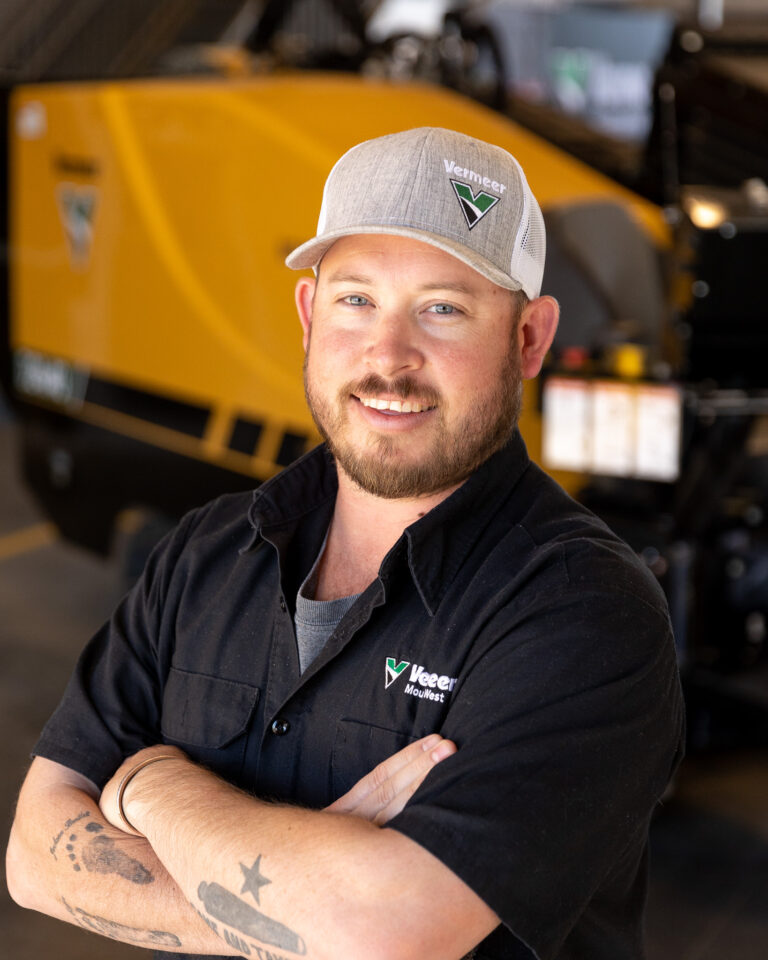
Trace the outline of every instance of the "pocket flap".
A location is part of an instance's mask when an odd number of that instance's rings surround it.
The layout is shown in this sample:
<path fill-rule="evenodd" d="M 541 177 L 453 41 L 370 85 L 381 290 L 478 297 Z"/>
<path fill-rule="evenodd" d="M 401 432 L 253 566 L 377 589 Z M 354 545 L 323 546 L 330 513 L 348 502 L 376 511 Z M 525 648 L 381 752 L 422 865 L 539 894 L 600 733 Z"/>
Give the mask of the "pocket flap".
<path fill-rule="evenodd" d="M 260 689 L 243 683 L 181 670 L 171 667 L 164 691 L 161 729 L 164 736 L 172 740 L 203 747 L 220 748 L 225 746 L 245 731 L 259 697 Z"/>

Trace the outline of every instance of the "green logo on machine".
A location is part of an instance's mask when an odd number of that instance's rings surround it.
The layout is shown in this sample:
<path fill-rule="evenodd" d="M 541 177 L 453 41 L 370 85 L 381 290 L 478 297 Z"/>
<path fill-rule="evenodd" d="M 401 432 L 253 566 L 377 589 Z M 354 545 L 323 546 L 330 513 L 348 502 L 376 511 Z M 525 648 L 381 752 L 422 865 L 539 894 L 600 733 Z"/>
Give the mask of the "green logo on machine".
<path fill-rule="evenodd" d="M 73 268 L 83 268 L 87 266 L 90 258 L 93 236 L 93 224 L 97 202 L 97 189 L 90 186 L 81 186 L 69 183 L 60 183 L 56 189 L 59 213 L 68 243 L 70 258 Z"/>
<path fill-rule="evenodd" d="M 470 230 L 487 214 L 490 209 L 498 203 L 500 198 L 481 190 L 474 194 L 471 188 L 465 183 L 451 179 L 451 183 L 458 199 L 467 224 Z"/>
<path fill-rule="evenodd" d="M 409 665 L 409 662 L 405 661 L 396 662 L 395 658 L 389 657 L 386 660 L 385 675 L 385 689 L 389 687 L 402 673 Z"/>

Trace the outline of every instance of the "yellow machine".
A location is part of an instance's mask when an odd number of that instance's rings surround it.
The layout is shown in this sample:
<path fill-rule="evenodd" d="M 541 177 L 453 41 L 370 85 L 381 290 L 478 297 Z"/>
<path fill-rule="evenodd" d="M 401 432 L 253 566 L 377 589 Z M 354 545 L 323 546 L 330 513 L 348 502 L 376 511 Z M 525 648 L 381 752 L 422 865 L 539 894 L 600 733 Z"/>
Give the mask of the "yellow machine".
<path fill-rule="evenodd" d="M 318 440 L 303 397 L 300 329 L 292 306 L 295 275 L 282 264 L 287 252 L 314 233 L 324 179 L 336 158 L 356 141 L 423 124 L 450 127 L 504 146 L 519 159 L 546 214 L 585 202 L 604 201 L 622 206 L 656 246 L 665 244 L 667 232 L 658 210 L 500 115 L 442 88 L 368 81 L 360 77 L 303 73 L 234 79 L 180 79 L 18 87 L 10 102 L 10 312 L 11 394 L 20 414 L 26 476 L 42 503 L 68 537 L 107 550 L 115 517 L 127 507 L 147 507 L 175 515 L 218 492 L 255 485 L 294 459 Z M 539 396 L 529 387 L 522 428 L 533 457 L 540 457 Z"/>

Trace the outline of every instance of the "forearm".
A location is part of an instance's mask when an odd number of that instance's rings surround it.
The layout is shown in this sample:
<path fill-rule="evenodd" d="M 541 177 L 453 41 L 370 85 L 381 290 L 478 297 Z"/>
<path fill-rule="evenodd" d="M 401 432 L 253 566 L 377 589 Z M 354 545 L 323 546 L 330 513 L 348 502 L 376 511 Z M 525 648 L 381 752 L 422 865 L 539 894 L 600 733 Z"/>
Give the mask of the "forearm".
<path fill-rule="evenodd" d="M 326 926 L 339 926 L 333 915 L 345 897 L 339 897 L 339 878 L 334 866 L 344 854 L 343 844 L 333 827 L 341 822 L 357 835 L 378 834 L 380 829 L 362 820 L 263 803 L 245 795 L 192 764 L 167 761 L 143 771 L 139 782 L 126 793 L 125 810 L 131 822 L 142 832 L 192 904 L 205 915 L 212 929 L 227 943 L 257 957 L 263 951 L 300 955 L 323 955 L 322 942 Z M 317 836 L 316 820 L 322 820 L 322 836 Z"/>
<path fill-rule="evenodd" d="M 126 792 L 124 809 L 131 823 L 147 837 L 157 855 L 190 900 L 227 945 L 247 955 L 291 958 L 305 953 L 311 958 L 350 956 L 365 958 L 408 956 L 461 956 L 496 924 L 491 913 L 479 900 L 464 913 L 466 945 L 447 929 L 443 938 L 438 929 L 468 889 L 453 875 L 422 850 L 402 835 L 353 816 L 264 803 L 244 794 L 190 763 L 171 759 L 146 768 Z M 391 918 L 397 917 L 396 934 Z"/>
<path fill-rule="evenodd" d="M 155 949 L 201 953 L 229 953 L 198 916 L 144 839 L 130 836 L 114 828 L 103 817 L 91 789 L 84 789 L 73 773 L 69 782 L 56 781 L 50 775 L 55 765 L 38 760 L 21 793 L 7 852 L 7 878 L 10 892 L 19 904 L 111 938 Z"/>

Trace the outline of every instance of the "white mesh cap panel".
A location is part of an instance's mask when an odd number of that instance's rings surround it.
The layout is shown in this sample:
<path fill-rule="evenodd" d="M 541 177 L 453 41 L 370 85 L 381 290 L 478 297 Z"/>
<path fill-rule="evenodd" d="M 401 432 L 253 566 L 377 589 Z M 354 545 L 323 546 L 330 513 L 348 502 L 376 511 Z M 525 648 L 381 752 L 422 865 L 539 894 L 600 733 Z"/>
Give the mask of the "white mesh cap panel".
<path fill-rule="evenodd" d="M 522 288 L 531 300 L 539 295 L 543 276 L 546 250 L 546 234 L 543 216 L 539 206 L 528 185 L 524 174 L 518 163 L 524 200 L 523 211 L 514 244 L 510 266 L 510 274 L 519 280 Z"/>

